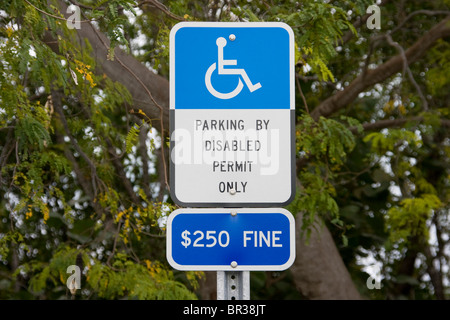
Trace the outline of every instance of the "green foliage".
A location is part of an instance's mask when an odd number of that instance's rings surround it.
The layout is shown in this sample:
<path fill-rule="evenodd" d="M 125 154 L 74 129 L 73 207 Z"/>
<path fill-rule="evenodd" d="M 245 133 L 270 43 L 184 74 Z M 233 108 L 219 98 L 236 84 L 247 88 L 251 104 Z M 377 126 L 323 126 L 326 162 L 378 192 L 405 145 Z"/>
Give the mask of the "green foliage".
<path fill-rule="evenodd" d="M 130 14 L 136 15 L 136 11 L 134 10 L 135 0 L 111 0 L 107 1 L 100 1 L 95 4 L 91 11 L 87 11 L 91 19 L 97 19 L 99 22 L 102 29 L 108 36 L 111 42 L 108 52 L 108 60 L 114 60 L 115 55 L 114 48 L 120 45 L 126 48 L 127 52 L 129 52 L 129 43 L 124 34 L 123 30 L 127 28 L 129 22 L 126 16 L 119 14 L 119 10 L 126 9 Z"/>
<path fill-rule="evenodd" d="M 98 295 L 100 298 L 113 299 L 127 295 L 131 299 L 138 299 L 142 300 L 155 299 L 195 299 L 195 295 L 191 292 L 182 284 L 173 280 L 173 275 L 171 271 L 166 270 L 163 266 L 156 262 L 152 263 L 146 259 L 146 266 L 132 262 L 128 259 L 128 255 L 124 254 L 117 254 L 116 259 L 110 267 L 98 263 L 91 266 L 86 276 L 87 282 Z"/>
<path fill-rule="evenodd" d="M 64 246 L 62 246 L 56 250 L 52 258 L 48 263 L 30 264 L 23 264 L 21 272 L 30 275 L 30 280 L 29 287 L 31 292 L 37 295 L 47 289 L 47 287 L 50 283 L 56 290 L 65 290 L 65 285 L 70 274 L 66 273 L 68 266 L 75 265 L 76 258 L 78 254 L 84 255 L 75 249 Z M 87 262 L 89 258 L 85 254 L 82 259 Z"/>
<path fill-rule="evenodd" d="M 65 293 L 67 280 L 71 273 L 67 273 L 68 266 L 74 265 L 78 261 L 82 261 L 84 268 L 81 273 L 83 290 L 88 291 L 91 296 L 95 294 L 98 298 L 107 299 L 116 299 L 122 297 L 141 300 L 156 299 L 196 299 L 195 295 L 182 284 L 174 280 L 173 274 L 158 262 L 151 262 L 147 259 L 141 265 L 130 260 L 127 254 L 117 253 L 114 261 L 110 266 L 102 264 L 96 259 L 90 258 L 85 251 L 72 248 L 63 245 L 57 249 L 48 264 L 42 263 L 32 263 L 23 265 L 20 270 L 22 275 L 27 274 L 30 278 L 29 289 L 34 295 L 38 295 L 51 286 L 55 292 L 61 291 Z"/>
<path fill-rule="evenodd" d="M 450 81 L 448 75 L 450 71 L 450 44 L 442 40 L 439 40 L 438 43 L 429 53 L 431 57 L 431 62 L 432 68 L 427 71 L 426 78 L 427 88 L 431 94 L 435 95 L 439 95 L 444 94 L 443 88 L 448 88 L 450 85 Z"/>
<path fill-rule="evenodd" d="M 39 151 L 42 151 L 45 146 L 50 143 L 51 139 L 49 134 L 45 127 L 33 117 L 29 116 L 25 116 L 24 118 L 20 120 L 16 127 L 16 136 L 18 140 L 19 152 L 23 153 L 26 158 L 28 154 L 28 147 L 36 147 L 37 145 Z"/>
<path fill-rule="evenodd" d="M 413 146 L 417 146 L 420 142 L 420 140 L 414 132 L 403 129 L 388 129 L 387 132 L 373 132 L 369 134 L 364 138 L 364 142 L 370 142 L 373 150 L 381 155 L 388 151 L 392 151 L 399 147 L 405 143 Z"/>
<path fill-rule="evenodd" d="M 296 131 L 297 140 L 296 141 L 297 151 L 318 159 L 325 157 L 331 164 L 341 165 L 345 160 L 347 153 L 352 151 L 355 145 L 355 140 L 353 135 L 346 125 L 335 120 L 321 117 L 317 123 L 308 115 L 304 115 L 300 117 L 300 125 L 297 126 Z M 353 125 L 357 123 L 354 119 L 349 119 L 345 117 L 341 118 Z"/>
<path fill-rule="evenodd" d="M 2 21 L 6 27 L 0 31 L 0 160 L 1 164 L 0 181 L 0 260 L 4 266 L 20 251 L 19 266 L 14 270 L 10 270 L 12 277 L 2 284 L 1 298 L 17 297 L 14 290 L 15 282 L 28 289 L 20 293 L 22 298 L 36 298 L 59 299 L 68 297 L 66 268 L 75 263 L 77 254 L 81 254 L 85 266 L 83 292 L 76 295 L 82 298 L 178 299 L 195 299 L 192 289 L 196 287 L 197 275 L 176 279 L 165 261 L 161 240 L 165 231 L 158 221 L 173 209 L 172 205 L 157 200 L 158 194 L 148 186 L 159 179 L 158 173 L 144 177 L 135 158 L 140 154 L 123 155 L 133 146 L 138 146 L 138 125 L 134 126 L 127 111 L 133 100 L 123 84 L 113 82 L 104 74 L 96 74 L 96 60 L 88 43 L 83 47 L 79 47 L 76 31 L 68 29 L 64 21 L 53 16 L 63 17 L 56 5 L 47 6 L 47 1 L 30 1 L 31 5 L 18 1 L 8 2 Z M 129 18 L 123 15 L 123 9 L 135 14 L 133 1 L 119 0 L 98 2 L 84 13 L 86 19 L 94 18 L 111 39 L 110 60 L 117 45 L 129 45 L 123 33 L 129 28 Z M 131 202 L 129 193 L 124 193 L 123 180 L 133 175 L 135 198 Z M 54 36 L 58 43 L 58 50 L 53 51 L 43 36 Z M 148 138 L 152 147 L 146 156 L 153 161 L 155 146 L 153 139 Z M 147 123 L 152 121 L 140 110 Z M 96 253 L 108 250 L 108 255 Z M 136 255 L 146 256 L 140 260 Z M 74 249 L 81 244 L 83 249 Z"/>
<path fill-rule="evenodd" d="M 132 151 L 132 147 L 136 145 L 138 140 L 139 132 L 141 127 L 139 125 L 135 124 L 134 124 L 132 128 L 129 131 L 126 138 L 126 151 L 127 153 L 131 153 Z"/>
<path fill-rule="evenodd" d="M 405 199 L 399 202 L 399 206 L 393 207 L 388 211 L 387 220 L 387 225 L 390 235 L 390 241 L 393 243 L 397 242 L 401 240 L 406 240 L 410 237 L 417 237 L 426 241 L 428 240 L 429 234 L 427 223 L 435 209 L 436 210 L 441 208 L 442 204 L 439 198 L 433 194 L 423 194 L 421 197 Z"/>
<path fill-rule="evenodd" d="M 21 245 L 24 243 L 24 239 L 22 234 L 20 232 L 16 231 L 9 231 L 8 233 L 4 234 L 1 235 L 0 240 L 0 259 L 5 260 L 8 256 L 10 252 L 11 247 L 9 246 L 13 245 L 13 246 L 18 244 Z M 26 249 L 26 247 L 22 246 L 22 249 Z"/>
<path fill-rule="evenodd" d="M 287 23 L 293 28 L 296 38 L 296 63 L 307 64 L 311 67 L 313 73 L 318 75 L 320 80 L 327 81 L 335 81 L 334 76 L 328 65 L 331 59 L 337 56 L 336 45 L 341 39 L 344 32 L 349 31 L 356 35 L 357 32 L 345 11 L 341 6 L 322 1 L 308 1 L 294 2 L 276 1 L 276 4 L 272 3 L 270 7 L 265 6 L 263 2 L 248 3 L 241 3 L 235 7 L 231 8 L 232 13 L 246 21 L 256 22 L 259 21 L 282 21 Z M 359 13 L 364 12 L 368 1 L 349 1 L 349 7 Z M 267 11 L 267 14 L 261 16 L 254 13 Z"/>
<path fill-rule="evenodd" d="M 315 159 L 315 163 L 301 170 L 299 174 L 299 179 L 301 182 L 301 187 L 295 201 L 295 210 L 304 211 L 302 229 L 306 231 L 306 235 L 309 236 L 317 215 L 328 217 L 332 223 L 342 229 L 343 223 L 339 216 L 339 209 L 335 200 L 336 192 L 333 182 L 335 174 L 346 161 L 347 154 L 351 152 L 355 146 L 355 138 L 344 123 L 335 120 L 322 117 L 316 123 L 310 116 L 305 114 L 299 118 L 299 124 L 296 129 L 296 144 L 298 153 L 309 159 Z M 354 119 L 342 117 L 342 120 L 356 126 L 359 123 Z M 344 233 L 342 233 L 342 240 L 345 244 L 347 240 Z"/>
<path fill-rule="evenodd" d="M 328 214 L 338 220 L 339 209 L 333 197 L 335 194 L 334 188 L 330 182 L 323 179 L 319 167 L 316 167 L 314 172 L 306 171 L 301 173 L 300 178 L 303 183 L 301 188 L 299 191 L 299 196 L 297 202 L 297 207 L 302 208 L 306 213 L 303 217 L 302 229 L 309 235 L 317 215 L 324 215 Z"/>
<path fill-rule="evenodd" d="M 334 81 L 334 77 L 327 65 L 330 60 L 336 55 L 335 46 L 341 38 L 344 30 L 350 30 L 356 35 L 356 30 L 348 19 L 345 11 L 341 8 L 328 3 L 307 1 L 300 10 L 294 12 L 287 15 L 280 15 L 280 18 L 290 25 L 294 27 L 297 37 L 296 41 L 302 55 L 307 56 L 306 61 L 302 57 L 301 61 L 309 63 L 314 73 L 319 75 L 322 80 L 327 81 L 329 80 Z"/>
<path fill-rule="evenodd" d="M 154 50 L 155 54 L 155 62 L 154 67 L 160 69 L 164 69 L 163 74 L 168 74 L 168 68 L 166 72 L 167 65 L 169 62 L 169 41 L 170 29 L 166 26 L 162 26 L 159 30 L 157 35 L 156 42 L 156 49 Z"/>
<path fill-rule="evenodd" d="M 427 223 L 434 211 L 442 207 L 442 203 L 438 197 L 435 188 L 424 178 L 422 173 L 406 159 L 399 156 L 394 158 L 396 174 L 399 179 L 403 179 L 414 184 L 412 191 L 407 182 L 402 187 L 402 193 L 406 196 L 389 209 L 386 216 L 386 227 L 389 232 L 389 239 L 392 243 L 396 243 L 400 241 L 404 242 L 413 236 L 424 240 L 428 240 L 428 227 Z M 380 155 L 391 154 L 397 154 L 407 146 L 410 150 L 414 150 L 423 143 L 414 132 L 403 129 L 390 129 L 383 132 L 375 132 L 367 135 L 363 140 L 370 143 L 373 151 Z M 408 195 L 415 196 L 410 198 Z"/>

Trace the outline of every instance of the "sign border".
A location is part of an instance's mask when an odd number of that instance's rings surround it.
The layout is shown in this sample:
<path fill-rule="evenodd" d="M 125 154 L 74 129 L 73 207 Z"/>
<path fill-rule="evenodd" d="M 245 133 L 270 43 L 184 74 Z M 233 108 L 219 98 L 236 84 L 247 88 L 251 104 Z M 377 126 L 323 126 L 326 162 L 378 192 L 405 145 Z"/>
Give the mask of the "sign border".
<path fill-rule="evenodd" d="M 175 166 L 171 158 L 174 146 L 172 139 L 170 141 L 169 155 L 170 161 L 170 175 L 169 182 L 171 199 L 178 205 L 184 207 L 198 207 L 203 208 L 222 207 L 226 208 L 233 207 L 256 207 L 256 208 L 285 206 L 292 202 L 296 195 L 296 182 L 295 173 L 296 169 L 295 154 L 296 147 L 295 142 L 295 48 L 294 35 L 293 31 L 289 25 L 283 22 L 179 22 L 171 30 L 169 35 L 170 41 L 169 47 L 170 67 L 170 79 L 169 110 L 170 138 L 175 129 L 175 95 L 175 36 L 178 30 L 184 28 L 197 27 L 208 28 L 282 28 L 288 32 L 289 36 L 290 100 L 290 108 L 288 109 L 290 113 L 290 133 L 291 145 L 290 149 L 291 175 L 291 194 L 285 201 L 277 202 L 187 202 L 179 200 L 176 195 L 175 172 Z M 204 112 L 209 109 L 200 109 Z M 234 112 L 239 109 L 233 109 Z"/>
<path fill-rule="evenodd" d="M 288 269 L 293 263 L 296 257 L 295 222 L 293 215 L 287 210 L 283 208 L 237 208 L 233 209 L 219 208 L 201 209 L 184 208 L 173 211 L 169 216 L 166 225 L 166 256 L 167 260 L 172 267 L 177 270 L 188 271 L 280 271 Z M 172 223 L 175 217 L 180 214 L 205 214 L 226 213 L 231 214 L 232 210 L 236 211 L 237 215 L 244 214 L 278 213 L 287 217 L 289 221 L 290 256 L 288 261 L 282 265 L 258 265 L 254 266 L 250 265 L 237 266 L 233 268 L 231 265 L 181 265 L 175 262 L 172 256 Z"/>

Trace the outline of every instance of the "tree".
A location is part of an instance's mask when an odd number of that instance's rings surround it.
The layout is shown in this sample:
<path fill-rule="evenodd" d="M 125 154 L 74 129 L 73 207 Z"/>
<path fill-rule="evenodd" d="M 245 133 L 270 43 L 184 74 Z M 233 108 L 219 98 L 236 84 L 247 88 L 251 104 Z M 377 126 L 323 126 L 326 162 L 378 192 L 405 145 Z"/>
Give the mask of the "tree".
<path fill-rule="evenodd" d="M 14 0 L 1 2 L 0 145 L 0 250 L 1 298 L 41 298 L 78 297 L 84 299 L 106 298 L 173 299 L 214 297 L 213 273 L 175 271 L 165 262 L 164 219 L 175 207 L 168 193 L 168 94 L 168 37 L 170 29 L 179 21 L 284 21 L 294 29 L 296 43 L 296 95 L 297 197 L 287 208 L 296 216 L 297 240 L 297 258 L 290 270 L 279 273 L 252 272 L 252 298 L 350 299 L 373 298 L 445 299 L 449 297 L 448 261 L 449 221 L 449 155 L 448 118 L 450 50 L 450 4 L 447 0 L 419 1 L 379 1 L 381 29 L 368 28 L 367 20 L 377 18 L 366 12 L 371 1 L 237 1 L 179 1 L 135 0 L 75 1 Z M 71 295 L 66 286 L 69 265 L 78 265 L 83 272 L 81 290 Z M 371 258 L 382 289 L 374 289 L 362 260 Z"/>

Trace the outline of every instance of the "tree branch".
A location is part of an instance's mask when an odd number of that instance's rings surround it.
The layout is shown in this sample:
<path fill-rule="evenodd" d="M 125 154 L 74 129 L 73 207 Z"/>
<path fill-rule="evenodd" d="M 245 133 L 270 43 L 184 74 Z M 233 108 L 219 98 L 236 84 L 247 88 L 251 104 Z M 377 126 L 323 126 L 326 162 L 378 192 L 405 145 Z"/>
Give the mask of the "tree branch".
<path fill-rule="evenodd" d="M 399 54 L 373 70 L 368 70 L 363 74 L 359 75 L 352 83 L 343 90 L 338 92 L 334 95 L 325 100 L 320 104 L 311 112 L 311 116 L 317 121 L 322 116 L 327 117 L 352 103 L 358 96 L 358 94 L 370 87 L 387 79 L 398 72 L 402 70 L 404 60 L 401 54 Z M 405 51 L 405 56 L 409 65 L 416 61 L 425 54 L 430 47 L 439 39 L 445 37 L 450 36 L 450 25 L 449 27 L 450 16 L 447 16 L 444 20 L 439 23 L 413 44 L 410 48 Z"/>
<path fill-rule="evenodd" d="M 73 171 L 74 171 L 77 180 L 84 192 L 88 197 L 91 205 L 99 218 L 102 215 L 103 211 L 102 207 L 95 200 L 93 194 L 92 186 L 89 182 L 85 175 L 82 171 L 76 159 L 65 142 L 63 134 L 57 130 L 55 132 L 56 142 L 64 147 L 64 153 L 67 159 L 71 162 Z"/>
<path fill-rule="evenodd" d="M 152 124 L 159 132 L 169 129 L 169 84 L 168 80 L 152 72 L 136 59 L 119 48 L 115 47 L 115 60 L 108 60 L 108 50 L 110 46 L 110 41 L 90 23 L 86 23 L 81 25 L 80 29 L 74 29 L 77 33 L 81 49 L 86 47 L 85 40 L 87 40 L 92 48 L 92 55 L 95 59 L 96 63 L 96 68 L 95 73 L 100 75 L 104 74 L 114 81 L 120 82 L 127 88 L 133 99 L 133 104 L 136 111 L 140 109 L 151 119 L 161 119 Z M 58 42 L 49 31 L 45 33 L 44 42 L 55 52 L 60 54 Z M 65 13 L 67 6 L 63 1 L 59 1 L 60 11 Z"/>
<path fill-rule="evenodd" d="M 52 89 L 51 96 L 52 101 L 55 110 L 58 114 L 64 129 L 65 133 L 69 138 L 72 144 L 75 149 L 87 163 L 91 171 L 91 180 L 93 192 L 92 194 L 94 199 L 97 195 L 97 183 L 96 183 L 99 179 L 96 172 L 96 166 L 92 161 L 86 154 L 79 145 L 77 141 L 71 133 L 61 105 L 61 93 Z"/>
<path fill-rule="evenodd" d="M 148 150 L 146 144 L 148 133 L 148 129 L 147 125 L 143 125 L 139 133 L 139 138 L 138 151 L 141 157 L 142 161 L 142 188 L 144 192 L 147 197 L 150 201 L 153 197 L 151 193 L 150 186 L 149 165 L 148 167 L 149 158 L 147 154 Z"/>
<path fill-rule="evenodd" d="M 108 152 L 111 156 L 111 160 L 113 165 L 115 168 L 119 178 L 127 193 L 130 198 L 131 202 L 132 202 L 138 205 L 139 204 L 139 200 L 136 194 L 133 190 L 133 187 L 130 181 L 126 176 L 125 170 L 121 160 L 117 154 L 111 140 L 107 137 L 104 137 L 107 147 Z"/>
<path fill-rule="evenodd" d="M 8 128 L 8 132 L 5 140 L 5 144 L 3 145 L 1 154 L 0 155 L 0 187 L 3 183 L 7 183 L 6 182 L 3 181 L 2 172 L 2 168 L 5 166 L 10 155 L 14 149 L 16 144 L 16 140 L 14 136 L 14 126 L 10 126 L 6 128 Z"/>
<path fill-rule="evenodd" d="M 406 118 L 391 119 L 387 119 L 381 120 L 371 123 L 366 123 L 362 125 L 364 131 L 375 131 L 386 128 L 399 127 L 403 125 L 408 122 L 420 122 L 424 121 L 424 117 L 420 116 L 416 116 L 412 117 Z M 446 119 L 440 119 L 441 125 L 450 128 L 450 120 Z M 349 129 L 353 134 L 357 133 L 358 129 L 357 127 L 350 127 Z"/>
<path fill-rule="evenodd" d="M 393 40 L 390 34 L 386 34 L 385 36 L 388 42 L 391 46 L 393 46 L 398 50 L 403 61 L 403 69 L 402 67 L 403 77 L 405 72 L 408 74 L 408 77 L 415 88 L 422 102 L 423 108 L 426 111 L 428 111 L 428 103 L 420 87 L 415 80 L 408 63 L 403 47 L 397 42 L 393 41 Z"/>
<path fill-rule="evenodd" d="M 169 17 L 175 20 L 179 21 L 183 21 L 185 20 L 184 18 L 173 13 L 163 4 L 156 0 L 144 0 L 140 2 L 139 1 L 138 7 L 142 6 L 145 4 L 149 4 L 155 7 L 161 11 Z"/>
<path fill-rule="evenodd" d="M 417 10 L 408 15 L 399 25 L 390 32 L 391 35 L 401 29 L 408 20 L 415 16 L 420 14 L 429 15 L 449 15 L 450 13 L 450 11 L 446 10 Z"/>

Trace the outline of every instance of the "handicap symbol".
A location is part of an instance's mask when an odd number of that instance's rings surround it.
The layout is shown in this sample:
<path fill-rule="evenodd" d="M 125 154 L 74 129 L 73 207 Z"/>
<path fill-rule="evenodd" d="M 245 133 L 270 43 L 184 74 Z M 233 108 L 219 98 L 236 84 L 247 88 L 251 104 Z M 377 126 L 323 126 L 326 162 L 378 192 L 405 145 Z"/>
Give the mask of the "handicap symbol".
<path fill-rule="evenodd" d="M 218 49 L 218 75 L 237 75 L 241 76 L 249 89 L 251 93 L 252 92 L 261 88 L 261 84 L 259 82 L 253 85 L 244 69 L 228 69 L 223 66 L 232 66 L 237 65 L 237 60 L 225 60 L 223 56 L 223 49 L 227 44 L 226 38 L 219 37 L 216 42 Z M 230 99 L 234 97 L 240 93 L 244 86 L 242 82 L 240 77 L 237 87 L 233 91 L 226 93 L 221 93 L 214 89 L 211 82 L 211 77 L 217 66 L 214 62 L 208 69 L 205 75 L 205 83 L 208 90 L 212 95 L 220 99 Z"/>

